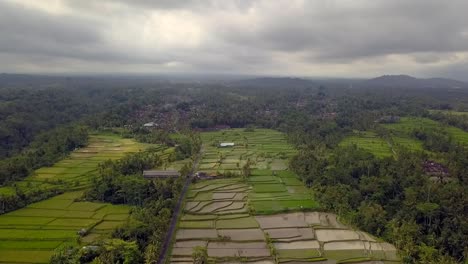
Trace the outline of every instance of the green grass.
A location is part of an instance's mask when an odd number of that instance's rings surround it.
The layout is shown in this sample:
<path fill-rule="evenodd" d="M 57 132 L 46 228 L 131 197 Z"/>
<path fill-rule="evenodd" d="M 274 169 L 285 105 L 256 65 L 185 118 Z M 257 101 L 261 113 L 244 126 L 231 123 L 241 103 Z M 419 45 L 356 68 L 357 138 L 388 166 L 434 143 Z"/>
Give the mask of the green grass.
<path fill-rule="evenodd" d="M 319 208 L 319 204 L 311 198 L 306 200 L 272 200 L 252 201 L 251 204 L 255 210 L 256 213 L 263 214 L 270 214 L 282 212 L 301 210 L 310 210 Z"/>
<path fill-rule="evenodd" d="M 415 129 L 434 129 L 441 128 L 446 130 L 450 136 L 452 136 L 454 140 L 462 144 L 468 144 L 468 132 L 466 132 L 461 129 L 451 126 L 447 126 L 442 124 L 438 122 L 427 118 L 413 117 L 404 117 L 400 119 L 400 122 L 391 124 L 387 124 L 381 125 L 386 128 L 397 132 L 404 133 L 408 135 Z"/>
<path fill-rule="evenodd" d="M 395 148 L 402 147 L 406 148 L 412 151 L 423 151 L 423 142 L 418 140 L 407 137 L 405 137 L 393 136 L 392 138 L 394 145 Z"/>
<path fill-rule="evenodd" d="M 361 132 L 354 133 L 354 135 L 349 136 L 344 139 L 339 145 L 344 146 L 356 145 L 357 147 L 365 150 L 380 158 L 392 156 L 392 151 L 388 143 L 383 139 L 379 137 L 376 133 L 369 131 L 359 131 Z"/>
<path fill-rule="evenodd" d="M 355 259 L 356 261 L 364 259 L 365 260 L 369 260 L 365 250 L 328 250 L 324 251 L 324 256 L 327 258 L 339 261 L 351 260 Z"/>
<path fill-rule="evenodd" d="M 49 260 L 53 253 L 52 251 L 32 250 L 0 250 L 0 263 L 49 263 Z"/>
<path fill-rule="evenodd" d="M 255 132 L 246 132 L 242 129 L 230 129 L 219 131 L 202 133 L 201 135 L 203 142 L 205 154 L 200 163 L 200 170 L 229 171 L 239 171 L 242 166 L 246 163 L 247 159 L 251 160 L 253 168 L 262 169 L 267 169 L 271 167 L 284 167 L 282 160 L 291 157 L 296 152 L 287 142 L 284 134 L 277 131 L 266 129 L 256 129 Z M 235 146 L 231 148 L 218 148 L 219 142 L 234 142 Z"/>
<path fill-rule="evenodd" d="M 457 111 L 445 110 L 429 110 L 429 112 L 434 113 L 440 113 L 449 115 L 462 116 L 468 116 L 468 112 Z"/>
<path fill-rule="evenodd" d="M 289 249 L 285 250 L 277 250 L 277 252 L 278 256 L 282 259 L 304 259 L 320 257 L 320 253 L 318 250 L 314 249 Z"/>
<path fill-rule="evenodd" d="M 1 250 L 10 249 L 16 249 L 20 250 L 29 249 L 38 249 L 36 250 L 48 249 L 52 250 L 59 246 L 59 245 L 63 243 L 62 241 L 0 241 L 0 253 L 2 251 Z"/>
<path fill-rule="evenodd" d="M 110 159 L 117 159 L 122 157 L 128 153 L 139 151 L 157 145 L 139 143 L 131 139 L 125 139 L 116 135 L 104 134 L 96 134 L 90 136 L 88 146 L 84 147 L 73 152 L 67 157 L 50 167 L 43 167 L 36 170 L 22 181 L 16 182 L 21 191 L 27 194 L 32 190 L 59 190 L 64 191 L 71 190 L 86 189 L 90 184 L 92 178 L 96 175 L 98 163 Z M 0 188 L 0 194 L 10 195 L 14 195 L 16 191 L 12 188 L 7 186 Z"/>
<path fill-rule="evenodd" d="M 64 242 L 74 241 L 78 238 L 77 231 L 83 228 L 89 229 L 91 239 L 84 241 L 89 243 L 94 242 L 92 238 L 107 237 L 114 228 L 122 224 L 128 218 L 130 207 L 126 206 L 105 204 L 106 203 L 78 202 L 74 200 L 81 197 L 84 190 L 90 185 L 92 177 L 96 176 L 97 167 L 99 162 L 110 158 L 115 159 L 122 157 L 127 153 L 142 150 L 152 145 L 138 143 L 130 139 L 124 139 L 114 135 L 101 135 L 97 134 L 90 137 L 88 146 L 71 153 L 70 156 L 58 162 L 51 167 L 40 168 L 24 180 L 16 183 L 23 192 L 27 193 L 31 190 L 44 190 L 48 189 L 65 190 L 81 190 L 68 192 L 46 200 L 31 204 L 26 207 L 0 216 L 0 262 L 7 262 L 48 263 L 53 250 Z M 0 194 L 9 194 L 14 195 L 14 189 L 8 186 L 0 188 Z"/>
<path fill-rule="evenodd" d="M 254 192 L 259 193 L 268 193 L 285 192 L 287 191 L 284 185 L 282 184 L 261 184 L 255 183 L 253 186 L 253 188 Z"/>
<path fill-rule="evenodd" d="M 0 227 L 5 226 L 26 225 L 44 225 L 53 221 L 56 218 L 46 217 L 24 217 L 6 216 L 2 216 L 4 217 L 0 217 Z"/>

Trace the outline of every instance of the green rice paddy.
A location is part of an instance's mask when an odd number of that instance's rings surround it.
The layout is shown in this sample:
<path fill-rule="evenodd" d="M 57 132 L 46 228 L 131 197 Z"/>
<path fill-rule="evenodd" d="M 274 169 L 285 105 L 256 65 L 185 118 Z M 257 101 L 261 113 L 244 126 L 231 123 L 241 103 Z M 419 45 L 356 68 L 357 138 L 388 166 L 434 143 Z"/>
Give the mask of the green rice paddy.
<path fill-rule="evenodd" d="M 258 169 L 281 170 L 287 169 L 287 159 L 292 156 L 296 152 L 294 148 L 286 142 L 285 135 L 277 131 L 266 129 L 256 129 L 255 132 L 247 132 L 242 129 L 231 129 L 227 130 L 212 132 L 206 132 L 201 134 L 203 142 L 203 156 L 198 169 L 210 173 L 219 173 L 228 172 L 239 173 L 242 167 L 249 159 L 252 164 L 252 168 Z M 219 148 L 219 144 L 223 142 L 235 143 L 234 147 Z"/>
<path fill-rule="evenodd" d="M 340 144 L 340 146 L 345 146 L 354 145 L 367 151 L 371 153 L 377 157 L 388 157 L 392 156 L 392 150 L 388 142 L 378 136 L 375 132 L 369 131 L 359 131 L 353 135 L 345 138 Z"/>
<path fill-rule="evenodd" d="M 125 139 L 116 135 L 100 134 L 90 135 L 88 146 L 74 151 L 66 158 L 49 167 L 45 167 L 38 169 L 26 179 L 16 183 L 16 187 L 26 194 L 31 190 L 50 190 L 65 191 L 65 193 L 46 200 L 31 204 L 26 207 L 0 216 L 0 263 L 48 263 L 54 249 L 65 243 L 78 244 L 78 231 L 85 229 L 87 234 L 79 240 L 81 244 L 86 244 L 109 236 L 113 229 L 124 223 L 129 216 L 130 207 L 82 201 L 78 201 L 82 195 L 84 190 L 90 186 L 93 178 L 97 176 L 98 164 L 106 160 L 118 159 L 129 153 L 141 151 L 151 146 L 160 149 L 164 159 L 171 153 L 161 146 L 138 143 L 131 139 Z M 15 188 L 7 186 L 0 188 L 0 194 L 15 194 Z"/>
<path fill-rule="evenodd" d="M 466 132 L 461 129 L 451 126 L 447 126 L 442 124 L 438 122 L 427 118 L 411 117 L 402 117 L 399 123 L 387 124 L 382 125 L 386 128 L 399 133 L 409 134 L 415 129 L 436 129 L 440 128 L 446 130 L 451 137 L 456 141 L 462 144 L 468 144 L 468 132 Z"/>
<path fill-rule="evenodd" d="M 128 217 L 129 207 L 102 203 L 79 202 L 74 201 L 82 196 L 82 191 L 75 191 L 56 196 L 50 199 L 29 205 L 25 208 L 14 211 L 0 216 L 0 263 L 11 263 L 15 262 L 36 263 L 48 263 L 50 257 L 54 249 L 64 243 L 77 243 L 78 236 L 77 232 L 84 228 L 88 234 L 81 239 L 86 242 L 90 236 L 94 240 L 108 236 L 113 228 L 124 223 Z"/>
<path fill-rule="evenodd" d="M 380 158 L 387 157 L 397 154 L 400 148 L 404 148 L 409 150 L 418 152 L 423 151 L 429 154 L 433 154 L 423 148 L 423 142 L 415 138 L 411 134 L 416 129 L 443 129 L 457 142 L 461 144 L 468 144 L 468 133 L 458 128 L 451 126 L 446 126 L 436 121 L 427 118 L 413 117 L 402 117 L 399 122 L 390 124 L 382 124 L 381 126 L 390 131 L 390 136 L 391 140 L 387 140 L 378 136 L 374 131 L 357 131 L 347 137 L 340 142 L 340 146 L 344 146 L 355 145 L 360 148 L 365 150 Z"/>
<path fill-rule="evenodd" d="M 207 246 L 209 261 L 215 263 L 238 263 L 240 258 L 246 262 L 258 262 L 268 264 L 288 262 L 306 263 L 320 261 L 349 260 L 353 261 L 368 260 L 387 260 L 386 256 L 370 256 L 375 253 L 370 250 L 364 255 L 356 255 L 352 249 L 340 251 L 325 251 L 323 244 L 329 238 L 322 234 L 318 238 L 314 229 L 328 230 L 336 237 L 344 236 L 335 232 L 353 233 L 354 242 L 364 246 L 372 236 L 361 236 L 337 221 L 333 214 L 314 212 L 320 209 L 320 205 L 314 199 L 311 190 L 305 187 L 296 174 L 287 169 L 288 158 L 295 153 L 282 134 L 273 130 L 258 129 L 254 132 L 246 132 L 240 129 L 233 129 L 206 133 L 202 133 L 203 145 L 204 150 L 199 170 L 213 173 L 215 179 L 200 180 L 191 185 L 187 194 L 182 215 L 179 221 L 171 256 L 171 263 L 191 262 L 191 255 L 196 245 Z M 232 176 L 223 178 L 222 174 L 228 171 L 238 173 L 248 158 L 253 164 L 253 169 L 248 177 Z M 233 142 L 236 146 L 227 148 L 218 148 L 219 142 Z M 274 243 L 267 245 L 267 235 L 271 232 L 275 233 Z M 391 153 L 391 149 L 384 140 L 387 152 Z M 280 160 L 282 166 L 273 165 Z M 274 247 L 275 251 L 270 251 L 269 247 Z"/>
<path fill-rule="evenodd" d="M 119 159 L 128 153 L 134 153 L 145 149 L 150 146 L 158 148 L 163 152 L 164 146 L 151 145 L 139 143 L 131 139 L 125 139 L 113 134 L 95 134 L 90 136 L 88 146 L 73 151 L 68 157 L 61 160 L 50 167 L 44 167 L 37 169 L 34 173 L 23 180 L 15 183 L 18 189 L 27 194 L 32 191 L 49 190 L 65 191 L 76 190 L 82 190 L 89 187 L 93 178 L 97 175 L 97 167 L 99 163 L 110 159 L 111 160 Z M 15 194 L 14 188 L 10 186 L 0 187 L 0 194 Z"/>

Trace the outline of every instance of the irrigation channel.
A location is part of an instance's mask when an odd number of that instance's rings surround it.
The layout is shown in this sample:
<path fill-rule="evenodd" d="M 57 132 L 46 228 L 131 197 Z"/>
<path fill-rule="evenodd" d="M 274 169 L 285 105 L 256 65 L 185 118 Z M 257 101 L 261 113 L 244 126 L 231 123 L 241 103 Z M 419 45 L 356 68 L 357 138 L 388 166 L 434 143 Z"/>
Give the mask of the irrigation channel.
<path fill-rule="evenodd" d="M 162 248 L 157 264 L 161 264 L 165 263 L 166 255 L 168 255 L 168 251 L 172 242 L 175 231 L 176 226 L 181 212 L 183 202 L 185 198 L 186 194 L 191 182 L 194 175 L 195 170 L 198 166 L 198 164 L 202 156 L 202 149 L 199 153 L 196 159 L 193 164 L 192 168 L 190 172 L 187 176 L 182 190 L 177 203 L 175 207 L 166 237 L 162 246 Z"/>

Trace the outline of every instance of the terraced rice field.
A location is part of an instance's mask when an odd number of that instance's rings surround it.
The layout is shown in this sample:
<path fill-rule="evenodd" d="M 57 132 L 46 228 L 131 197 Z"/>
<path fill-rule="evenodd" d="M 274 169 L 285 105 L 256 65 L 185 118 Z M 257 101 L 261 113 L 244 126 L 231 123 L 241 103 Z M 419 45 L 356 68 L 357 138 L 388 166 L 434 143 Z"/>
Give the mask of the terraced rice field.
<path fill-rule="evenodd" d="M 415 129 L 422 128 L 432 129 L 441 128 L 445 129 L 452 138 L 456 141 L 462 144 L 468 144 L 468 132 L 466 132 L 461 129 L 451 126 L 446 126 L 436 121 L 427 118 L 411 117 L 402 117 L 399 123 L 389 124 L 384 124 L 383 126 L 388 129 L 398 132 L 408 134 Z"/>
<path fill-rule="evenodd" d="M 261 264 L 284 263 L 335 263 L 377 261 L 384 260 L 388 263 L 399 263 L 396 249 L 391 244 L 379 242 L 368 234 L 353 230 L 339 222 L 334 214 L 312 211 L 319 210 L 319 205 L 313 198 L 311 191 L 305 187 L 295 174 L 287 170 L 255 169 L 247 179 L 235 178 L 223 178 L 212 180 L 203 180 L 192 184 L 187 194 L 184 210 L 179 222 L 171 255 L 171 263 L 178 264 L 192 263 L 193 248 L 197 246 L 206 247 L 210 262 L 216 263 L 257 263 Z M 283 138 L 279 145 L 288 145 Z M 261 131 L 262 134 L 274 134 L 268 131 Z M 210 142 L 211 138 L 204 135 L 204 139 Z M 258 137 L 255 132 L 250 132 L 254 138 Z M 204 157 L 205 161 L 213 159 Z M 278 155 L 271 152 L 272 157 Z"/>
<path fill-rule="evenodd" d="M 79 190 L 87 188 L 91 183 L 92 178 L 97 175 L 97 167 L 99 163 L 110 159 L 112 160 L 121 158 L 126 154 L 141 151 L 151 146 L 163 150 L 163 146 L 152 145 L 139 143 L 131 139 L 125 139 L 115 135 L 101 135 L 98 134 L 90 136 L 88 146 L 75 150 L 66 158 L 56 163 L 50 167 L 43 167 L 37 170 L 31 175 L 23 180 L 16 183 L 17 186 L 22 192 L 27 193 L 32 190 L 56 190 L 60 191 Z M 0 193 L 5 194 L 13 194 L 15 189 L 8 187 L 0 187 Z"/>
<path fill-rule="evenodd" d="M 377 157 L 389 157 L 393 155 L 391 147 L 388 142 L 378 136 L 375 132 L 369 131 L 360 131 L 354 135 L 347 137 L 341 142 L 340 141 L 340 146 L 345 146 L 354 145 L 367 151 L 371 153 Z"/>
<path fill-rule="evenodd" d="M 81 229 L 87 230 L 87 235 L 80 239 L 85 244 L 106 236 L 117 226 L 122 224 L 129 216 L 129 207 L 102 203 L 80 202 L 74 201 L 82 195 L 82 191 L 76 191 L 63 194 L 47 200 L 32 204 L 26 207 L 0 216 L 0 263 L 48 263 L 54 249 L 64 243 L 77 243 L 78 233 Z"/>
<path fill-rule="evenodd" d="M 199 170 L 211 173 L 222 173 L 227 171 L 234 172 L 239 172 L 249 158 L 252 163 L 251 167 L 257 169 L 283 170 L 287 168 L 287 159 L 295 153 L 295 150 L 287 143 L 283 134 L 277 131 L 265 129 L 256 129 L 255 132 L 245 132 L 244 129 L 231 129 L 220 131 L 202 133 L 203 146 L 204 152 L 203 158 L 200 163 Z M 234 147 L 219 148 L 218 145 L 223 142 L 230 142 L 235 143 Z"/>
<path fill-rule="evenodd" d="M 26 207 L 0 216 L 0 263 L 48 263 L 49 259 L 55 248 L 66 242 L 77 243 L 78 231 L 85 228 L 88 232 L 86 236 L 81 238 L 82 244 L 90 243 L 108 235 L 114 228 L 126 221 L 129 214 L 129 207 L 100 203 L 82 202 L 74 201 L 80 197 L 84 189 L 90 186 L 92 178 L 96 176 L 99 163 L 109 159 L 118 159 L 129 153 L 136 152 L 150 147 L 158 147 L 165 158 L 171 154 L 161 146 L 142 144 L 130 139 L 124 139 L 115 135 L 92 135 L 89 140 L 89 145 L 73 152 L 66 158 L 49 167 L 39 168 L 35 173 L 24 180 L 16 183 L 19 188 L 24 192 L 34 189 L 38 190 L 53 189 L 67 192 L 52 198 L 32 204 Z M 14 194 L 14 187 L 1 187 L 0 194 Z"/>

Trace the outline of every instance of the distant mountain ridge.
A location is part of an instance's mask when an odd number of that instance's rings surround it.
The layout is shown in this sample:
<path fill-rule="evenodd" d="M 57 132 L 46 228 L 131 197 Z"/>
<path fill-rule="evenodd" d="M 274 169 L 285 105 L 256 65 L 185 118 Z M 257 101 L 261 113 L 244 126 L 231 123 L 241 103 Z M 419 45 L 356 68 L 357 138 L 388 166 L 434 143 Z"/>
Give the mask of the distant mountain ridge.
<path fill-rule="evenodd" d="M 445 78 L 418 78 L 407 75 L 385 75 L 367 80 L 363 79 L 313 79 L 293 77 L 255 77 L 248 79 L 240 79 L 234 80 L 224 79 L 217 81 L 211 81 L 211 83 L 222 83 L 227 86 L 246 87 L 298 88 L 317 87 L 321 85 L 329 87 L 378 88 L 429 89 L 468 89 L 468 83 L 456 80 Z M 142 84 L 167 83 L 171 81 L 171 76 L 148 76 L 144 77 L 132 76 L 74 76 L 70 77 L 64 76 L 31 75 L 27 74 L 0 74 L 0 87 L 42 87 L 53 86 L 57 87 L 80 86 L 94 86 L 98 85 L 115 86 L 123 86 L 137 83 Z M 195 76 L 193 82 L 197 82 Z"/>
<path fill-rule="evenodd" d="M 229 85 L 237 86 L 266 87 L 292 87 L 296 88 L 322 85 L 347 85 L 352 84 L 353 87 L 358 88 L 392 88 L 425 89 L 468 89 L 468 83 L 456 80 L 445 78 L 418 78 L 407 75 L 385 75 L 367 80 L 353 80 L 349 81 L 340 79 L 314 80 L 300 78 L 286 77 L 261 77 L 230 82 Z"/>
<path fill-rule="evenodd" d="M 369 86 L 395 88 L 442 88 L 446 89 L 450 88 L 453 89 L 468 88 L 468 83 L 456 80 L 445 78 L 418 78 L 407 75 L 384 75 L 379 77 L 367 80 L 362 83 L 365 86 Z"/>
<path fill-rule="evenodd" d="M 295 87 L 293 88 L 302 87 L 309 87 L 318 84 L 314 81 L 300 78 L 290 77 L 259 77 L 257 78 L 248 79 L 231 82 L 230 84 L 236 86 L 240 86 L 263 87 Z"/>

